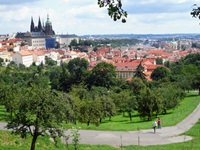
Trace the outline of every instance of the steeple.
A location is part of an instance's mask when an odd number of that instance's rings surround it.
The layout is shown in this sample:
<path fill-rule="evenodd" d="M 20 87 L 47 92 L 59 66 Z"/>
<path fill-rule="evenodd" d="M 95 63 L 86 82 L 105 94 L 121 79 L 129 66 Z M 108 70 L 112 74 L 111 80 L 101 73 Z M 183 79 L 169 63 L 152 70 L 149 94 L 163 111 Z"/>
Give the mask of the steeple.
<path fill-rule="evenodd" d="M 39 16 L 38 27 L 38 31 L 42 31 L 42 26 L 41 21 Z"/>
<path fill-rule="evenodd" d="M 31 17 L 31 21 L 30 32 L 34 32 L 35 28 L 34 22 L 33 21 L 33 17 Z"/>

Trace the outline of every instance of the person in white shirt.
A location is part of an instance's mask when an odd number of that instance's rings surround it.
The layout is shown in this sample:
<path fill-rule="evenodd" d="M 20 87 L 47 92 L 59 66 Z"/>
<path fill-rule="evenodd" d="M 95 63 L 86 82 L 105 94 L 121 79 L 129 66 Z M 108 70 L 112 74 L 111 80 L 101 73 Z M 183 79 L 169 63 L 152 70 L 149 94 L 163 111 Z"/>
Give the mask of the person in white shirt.
<path fill-rule="evenodd" d="M 157 122 L 155 120 L 152 125 L 153 125 L 154 133 L 156 133 Z"/>

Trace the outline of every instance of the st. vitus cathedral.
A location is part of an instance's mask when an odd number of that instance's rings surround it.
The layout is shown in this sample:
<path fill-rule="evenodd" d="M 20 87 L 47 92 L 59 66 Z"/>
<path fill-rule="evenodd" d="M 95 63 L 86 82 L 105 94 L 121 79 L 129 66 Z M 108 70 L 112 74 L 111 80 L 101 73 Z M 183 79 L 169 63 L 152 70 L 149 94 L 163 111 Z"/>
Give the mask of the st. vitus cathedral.
<path fill-rule="evenodd" d="M 33 19 L 33 16 L 31 19 L 30 32 L 42 32 L 47 36 L 54 36 L 55 34 L 55 33 L 52 27 L 52 24 L 49 19 L 49 15 L 47 15 L 47 20 L 45 24 L 45 25 L 41 23 L 40 16 L 38 22 L 38 26 L 35 26 Z"/>

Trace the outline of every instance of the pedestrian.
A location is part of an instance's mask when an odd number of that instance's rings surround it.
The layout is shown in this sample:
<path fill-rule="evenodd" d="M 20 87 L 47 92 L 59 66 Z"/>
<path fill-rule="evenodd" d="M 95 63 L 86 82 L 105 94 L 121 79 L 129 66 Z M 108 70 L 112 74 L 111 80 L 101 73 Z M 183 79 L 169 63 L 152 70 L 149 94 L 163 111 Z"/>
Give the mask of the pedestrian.
<path fill-rule="evenodd" d="M 161 129 L 161 121 L 159 117 L 158 120 L 158 129 Z"/>
<path fill-rule="evenodd" d="M 152 125 L 153 125 L 154 133 L 155 135 L 156 131 L 157 124 L 156 120 L 155 120 Z"/>

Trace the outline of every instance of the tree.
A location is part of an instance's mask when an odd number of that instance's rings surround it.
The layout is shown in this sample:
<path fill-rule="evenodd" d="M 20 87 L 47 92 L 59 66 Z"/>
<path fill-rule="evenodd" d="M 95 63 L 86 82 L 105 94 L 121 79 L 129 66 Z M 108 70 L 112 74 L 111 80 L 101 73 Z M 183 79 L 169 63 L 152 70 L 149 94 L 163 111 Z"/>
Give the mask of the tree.
<path fill-rule="evenodd" d="M 4 61 L 1 57 L 0 59 L 0 65 L 1 67 Z"/>
<path fill-rule="evenodd" d="M 193 82 L 193 86 L 196 90 L 197 88 L 199 92 L 198 94 L 200 95 L 200 73 L 199 73 L 195 75 Z"/>
<path fill-rule="evenodd" d="M 122 4 L 121 0 L 98 0 L 98 4 L 100 8 L 105 7 L 107 7 L 108 13 L 109 16 L 115 21 L 121 19 L 122 23 L 125 23 L 126 22 L 127 12 L 122 9 Z"/>
<path fill-rule="evenodd" d="M 26 137 L 27 133 L 30 133 L 32 137 L 31 150 L 35 150 L 35 145 L 38 137 L 48 132 L 53 136 L 57 135 L 58 136 L 63 136 L 61 128 L 63 122 L 66 118 L 66 112 L 69 111 L 68 102 L 66 96 L 62 96 L 62 93 L 60 93 L 56 91 L 52 91 L 46 88 L 42 88 L 39 86 L 32 85 L 34 86 L 29 87 L 25 87 L 21 88 L 20 92 L 16 93 L 15 92 L 14 102 L 15 100 L 14 110 L 12 110 L 12 114 L 9 115 L 7 119 L 8 123 L 7 128 L 12 130 L 15 134 L 20 134 L 22 138 Z M 7 101 L 14 100 L 8 98 L 10 97 L 6 97 Z M 14 92 L 15 91 L 10 90 L 10 94 Z"/>
<path fill-rule="evenodd" d="M 185 92 L 175 84 L 174 84 L 170 83 L 172 84 L 168 84 L 162 85 L 164 86 L 156 89 L 155 88 L 156 93 L 160 93 L 159 95 L 162 97 L 163 101 L 163 113 L 166 114 L 167 112 L 167 110 L 176 108 L 179 104 L 181 100 L 185 97 Z M 174 90 L 175 89 L 177 90 Z"/>
<path fill-rule="evenodd" d="M 158 81 L 159 80 L 164 78 L 168 76 L 170 72 L 169 71 L 166 67 L 160 66 L 159 66 L 154 70 L 153 71 L 151 75 L 151 79 Z"/>
<path fill-rule="evenodd" d="M 138 106 L 138 112 L 141 118 L 144 119 L 151 120 L 155 112 L 157 116 L 161 111 L 162 109 L 162 99 L 155 93 L 151 90 L 152 89 L 146 88 L 146 89 L 141 91 L 140 96 L 141 97 L 137 100 Z"/>
<path fill-rule="evenodd" d="M 108 88 L 108 89 L 116 84 L 116 74 L 115 67 L 111 64 L 104 62 L 100 62 L 102 63 L 99 63 L 93 68 L 90 76 L 88 82 L 89 87 L 90 89 L 93 85 L 95 86 L 99 86 Z"/>
<path fill-rule="evenodd" d="M 163 59 L 158 57 L 156 60 L 156 64 L 158 64 L 162 65 L 163 63 Z"/>
<path fill-rule="evenodd" d="M 81 84 L 79 83 L 84 82 L 84 79 L 88 71 L 88 69 L 87 71 L 89 63 L 86 59 L 82 58 L 75 58 L 71 60 L 70 60 L 68 64 L 67 63 L 67 68 L 70 74 L 71 85 L 72 84 Z"/>
<path fill-rule="evenodd" d="M 144 73 L 144 67 L 142 65 L 142 60 L 136 69 L 134 77 L 136 77 L 142 79 L 144 82 L 146 79 L 146 75 Z"/>

